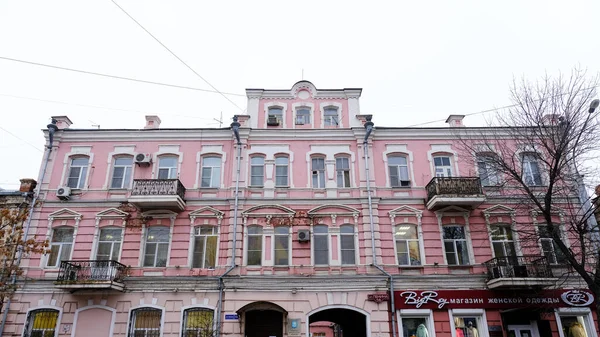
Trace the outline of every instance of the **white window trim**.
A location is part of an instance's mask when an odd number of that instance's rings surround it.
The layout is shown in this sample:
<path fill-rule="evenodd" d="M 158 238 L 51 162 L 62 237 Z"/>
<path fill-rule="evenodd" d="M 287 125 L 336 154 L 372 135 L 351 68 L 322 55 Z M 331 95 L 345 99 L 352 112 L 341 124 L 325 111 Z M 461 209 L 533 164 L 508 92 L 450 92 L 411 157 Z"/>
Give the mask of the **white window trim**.
<path fill-rule="evenodd" d="M 94 239 L 94 245 L 91 251 L 91 260 L 97 260 L 97 254 L 98 248 L 100 241 L 100 233 L 102 229 L 118 228 L 121 229 L 120 246 L 118 255 L 116 260 L 118 263 L 121 259 L 121 255 L 123 250 L 123 244 L 125 233 L 125 228 L 124 226 L 120 226 L 112 225 L 108 224 L 110 225 L 103 226 L 98 228 L 97 234 L 95 234 Z M 115 242 L 117 241 L 112 241 Z"/>
<path fill-rule="evenodd" d="M 254 152 L 248 155 L 248 174 L 247 178 L 248 184 L 246 185 L 250 188 L 265 188 L 267 184 L 267 160 L 268 162 L 266 155 L 263 153 L 258 152 Z M 252 185 L 252 166 L 260 166 L 258 165 L 253 165 L 252 163 L 252 159 L 256 157 L 261 157 L 263 160 L 263 182 L 261 186 L 257 185 Z"/>
<path fill-rule="evenodd" d="M 494 155 L 499 156 L 499 154 L 495 152 L 491 152 L 489 149 L 488 151 L 476 152 L 473 155 L 474 166 L 476 176 L 480 178 L 481 183 L 483 187 L 489 187 L 500 186 L 504 181 L 501 172 L 495 172 L 494 176 L 496 180 L 496 184 L 494 184 L 484 185 L 482 180 L 481 182 L 481 179 L 479 169 L 479 163 L 478 159 L 481 157 L 491 156 Z"/>
<path fill-rule="evenodd" d="M 459 161 L 458 154 L 452 147 L 450 144 L 432 144 L 430 149 L 427 153 L 427 157 L 430 163 L 431 177 L 432 179 L 436 177 L 435 172 L 434 157 L 441 156 L 446 156 L 450 157 L 451 165 L 453 171 L 452 174 L 453 177 L 460 177 L 460 174 L 458 162 Z"/>
<path fill-rule="evenodd" d="M 292 245 L 293 241 L 292 239 L 293 231 L 292 226 L 284 225 L 274 226 L 273 225 L 271 234 L 265 234 L 263 229 L 263 236 L 270 235 L 271 237 L 271 254 L 272 258 L 270 261 L 270 265 L 277 267 L 292 267 Z M 284 227 L 288 229 L 288 234 L 287 232 L 288 240 L 288 265 L 275 265 L 275 238 L 276 236 L 275 229 L 279 227 Z M 265 242 L 264 238 L 262 242 Z"/>
<path fill-rule="evenodd" d="M 352 161 L 352 166 L 355 166 L 355 153 L 351 150 L 349 145 L 345 144 L 330 144 L 326 145 L 310 145 L 310 151 L 306 152 L 305 157 L 307 181 L 306 188 L 308 189 L 312 189 L 312 157 L 325 157 L 325 169 L 326 173 L 325 188 L 330 188 L 334 189 L 337 188 L 337 184 L 335 180 L 335 157 L 339 155 L 349 155 Z M 357 173 L 352 173 L 354 171 L 351 168 L 351 175 Z"/>
<path fill-rule="evenodd" d="M 219 267 L 219 255 L 221 240 L 221 226 L 224 214 L 224 213 L 220 211 L 209 206 L 206 206 L 194 211 L 190 212 L 190 233 L 188 255 L 187 266 L 192 269 L 193 263 L 193 251 L 195 235 L 195 227 L 200 226 L 211 226 L 210 222 L 216 220 L 217 234 L 217 254 L 215 264 L 215 269 Z M 196 223 L 197 218 L 204 219 L 203 223 Z M 208 211 L 214 214 L 200 214 L 204 211 Z"/>
<path fill-rule="evenodd" d="M 142 224 L 141 236 L 141 252 L 138 261 L 138 266 L 141 268 L 165 268 L 170 267 L 170 262 L 172 247 L 173 232 L 175 220 L 177 215 L 175 212 L 167 211 L 169 212 L 161 211 L 151 211 L 143 213 L 142 212 L 142 216 L 152 216 L 153 219 L 170 219 L 170 225 L 163 224 L 159 225 L 148 226 L 147 224 Z M 167 261 L 165 267 L 144 267 L 143 263 L 145 255 L 146 245 L 146 236 L 148 227 L 169 227 L 169 238 L 167 254 Z"/>
<path fill-rule="evenodd" d="M 360 264 L 359 255 L 359 248 L 358 227 L 356 224 L 348 223 L 341 223 L 338 228 L 338 247 L 339 265 L 344 266 L 357 266 Z M 347 234 L 341 234 L 341 226 L 348 225 L 353 226 L 353 231 L 354 251 L 354 255 L 355 264 L 343 264 L 342 250 L 342 246 L 341 241 L 342 235 L 349 235 Z M 329 234 L 329 240 L 331 243 L 331 234 Z M 332 233 L 329 230 L 328 233 Z"/>
<path fill-rule="evenodd" d="M 411 225 L 416 225 L 417 229 L 419 244 L 419 248 L 421 256 L 421 266 L 425 266 L 427 264 L 425 255 L 424 246 L 424 242 L 422 226 L 422 216 L 423 212 L 415 208 L 405 205 L 389 211 L 390 222 L 392 229 L 392 237 L 394 241 L 394 251 L 396 263 L 399 266 L 397 259 L 398 254 L 395 239 L 395 227 L 404 223 Z M 396 217 L 404 217 L 404 218 L 402 223 L 394 221 Z M 414 217 L 416 219 L 416 223 L 410 222 L 410 217 Z M 401 265 L 404 267 L 417 267 L 415 266 L 409 266 Z"/>
<path fill-rule="evenodd" d="M 165 156 L 174 156 L 178 157 L 177 175 L 175 179 L 179 179 L 181 173 L 181 169 L 183 158 L 184 153 L 179 151 L 172 151 L 172 149 L 168 149 L 166 150 L 160 149 L 161 146 L 170 147 L 175 146 L 180 147 L 177 145 L 159 145 L 159 150 L 159 151 L 153 154 L 153 172 L 152 176 L 156 179 L 158 179 L 159 172 L 159 158 Z"/>
<path fill-rule="evenodd" d="M 72 258 L 76 241 L 79 224 L 83 215 L 67 209 L 63 209 L 52 213 L 49 217 L 47 228 L 46 236 L 45 240 L 51 243 L 51 239 L 54 233 L 53 230 L 58 227 L 74 227 L 73 235 L 73 239 L 72 248 L 70 254 L 70 258 Z M 47 263 L 49 256 L 48 254 L 44 254 L 40 260 L 40 267 L 44 269 L 58 269 L 60 266 L 58 268 L 52 267 L 47 267 Z M 61 220 L 60 224 L 53 226 L 54 220 Z M 68 220 L 74 220 L 76 224 L 72 225 L 68 224 Z M 62 215 L 63 212 L 69 214 L 65 215 Z M 54 217 L 53 214 L 57 214 Z"/>
<path fill-rule="evenodd" d="M 92 309 L 102 309 L 111 312 L 111 320 L 109 332 L 109 336 L 113 336 L 114 327 L 116 318 L 117 310 L 111 307 L 103 305 L 87 305 L 87 306 L 76 309 L 73 320 L 73 324 L 72 328 L 71 337 L 76 337 L 75 334 L 77 328 L 78 316 L 80 312 Z"/>
<path fill-rule="evenodd" d="M 316 267 L 328 267 L 332 266 L 332 259 L 331 236 L 331 226 L 326 225 L 326 224 L 319 223 L 317 224 L 311 224 L 310 226 L 311 244 L 311 266 Z M 314 228 L 315 226 L 319 226 L 322 225 L 328 228 L 327 234 L 328 252 L 328 264 L 326 265 L 321 264 L 317 265 L 315 262 L 315 255 L 314 251 L 315 247 L 315 243 L 314 236 L 315 238 Z M 321 235 L 323 234 L 318 234 Z"/>
<path fill-rule="evenodd" d="M 243 258 L 243 265 L 250 268 L 260 268 L 265 267 L 266 258 L 265 239 L 266 236 L 265 231 L 265 227 L 258 224 L 244 224 L 244 230 L 243 234 L 244 236 L 243 240 L 244 245 Z M 261 261 L 260 265 L 248 265 L 248 227 L 252 226 L 257 226 L 262 228 L 262 232 L 261 255 Z M 251 234 L 254 235 L 256 234 Z"/>
<path fill-rule="evenodd" d="M 280 125 L 280 128 L 284 128 L 284 130 L 287 126 L 287 108 L 288 104 L 286 103 L 281 102 L 277 101 L 278 102 L 270 102 L 264 103 L 264 116 L 265 116 L 263 128 L 267 128 L 267 122 L 269 114 L 269 108 L 276 107 L 280 107 L 282 110 L 282 125 Z"/>
<path fill-rule="evenodd" d="M 197 172 L 193 188 L 196 189 L 201 188 L 202 161 L 203 157 L 210 156 L 221 156 L 221 175 L 220 188 L 225 188 L 225 170 L 224 168 L 227 161 L 227 153 L 222 150 L 222 145 L 218 145 L 220 148 L 220 150 L 216 148 L 218 146 L 212 145 L 207 145 L 205 150 L 204 145 L 202 151 L 197 152 L 196 157 L 196 165 L 197 167 L 196 172 Z M 234 150 L 237 152 L 237 149 Z"/>
<path fill-rule="evenodd" d="M 188 268 L 200 269 L 213 270 L 219 266 L 218 262 L 219 258 L 220 234 L 220 225 L 221 221 L 219 220 L 217 225 L 204 223 L 200 224 L 190 225 L 190 241 L 189 245 L 190 249 L 188 249 Z M 211 227 L 216 228 L 216 234 L 210 234 L 217 237 L 216 253 L 215 260 L 215 264 L 214 268 L 199 268 L 193 267 L 194 258 L 195 242 L 195 238 L 198 236 L 209 236 L 204 234 L 196 235 L 196 229 L 199 227 Z M 206 245 L 205 248 L 206 251 Z"/>
<path fill-rule="evenodd" d="M 121 151 L 116 151 L 108 153 L 107 158 L 107 169 L 106 173 L 105 182 L 102 189 L 110 189 L 113 174 L 112 170 L 114 163 L 115 157 L 121 157 L 132 156 L 132 165 L 131 180 L 129 190 L 132 186 L 135 172 L 135 157 L 136 153 L 134 149 L 135 149 L 135 145 L 131 145 L 131 150 L 127 151 L 119 150 Z"/>
<path fill-rule="evenodd" d="M 586 324 L 586 329 L 588 333 L 588 337 L 599 337 L 596 331 L 596 327 L 591 310 L 588 308 L 557 308 L 554 312 L 555 318 L 557 325 L 560 337 L 568 337 L 563 334 L 563 328 L 561 319 L 561 316 L 583 316 Z"/>
<path fill-rule="evenodd" d="M 164 307 L 152 304 L 142 304 L 144 305 L 140 305 L 133 307 L 130 308 L 128 314 L 128 318 L 126 328 L 125 336 L 129 336 L 129 335 L 131 331 L 130 323 L 131 325 L 132 312 L 138 309 L 145 308 L 150 308 L 157 309 L 161 310 L 160 332 L 160 333 L 159 337 L 163 337 L 164 326 L 165 316 L 165 309 Z"/>
<path fill-rule="evenodd" d="M 278 153 L 274 155 L 273 164 L 273 179 L 274 187 L 277 188 L 283 188 L 290 187 L 291 185 L 292 178 L 290 174 L 291 170 L 291 162 L 289 154 L 285 153 Z M 281 158 L 284 157 L 287 159 L 287 185 L 277 185 L 277 173 L 276 169 L 277 167 L 278 166 L 276 162 L 277 158 Z"/>
<path fill-rule="evenodd" d="M 492 227 L 495 226 L 508 227 L 511 231 L 513 240 L 512 240 L 514 247 L 516 256 L 522 256 L 520 244 L 518 238 L 518 234 L 516 230 L 513 222 L 510 223 L 506 222 L 495 222 L 493 223 L 487 223 L 488 237 L 489 239 L 491 252 L 493 257 L 496 258 L 493 243 L 492 234 Z M 495 241 L 498 242 L 509 242 L 507 241 Z"/>
<path fill-rule="evenodd" d="M 467 316 L 479 316 L 480 318 L 481 325 L 482 326 L 478 327 L 479 337 L 489 337 L 488 330 L 487 319 L 485 309 L 449 309 L 448 311 L 450 319 L 451 331 L 453 337 L 457 337 L 456 334 L 456 327 L 454 323 L 454 316 L 462 317 Z"/>
<path fill-rule="evenodd" d="M 288 183 L 290 188 L 294 188 L 293 170 L 294 154 L 290 149 L 288 145 L 266 145 L 260 144 L 258 145 L 253 145 L 250 151 L 245 154 L 245 158 L 246 164 L 242 164 L 246 169 L 246 185 L 250 188 L 250 174 L 251 158 L 255 156 L 263 156 L 265 159 L 265 166 L 263 186 L 264 189 L 275 188 L 280 188 L 275 186 L 274 175 L 274 168 L 275 156 L 283 155 L 287 155 L 289 160 L 288 165 Z"/>
<path fill-rule="evenodd" d="M 100 212 L 96 214 L 95 221 L 93 241 L 93 246 L 90 252 L 90 260 L 95 260 L 96 255 L 99 242 L 100 229 L 108 227 L 122 227 L 121 242 L 121 248 L 119 254 L 119 261 L 120 261 L 123 248 L 123 244 L 125 233 L 126 219 L 127 213 L 124 212 L 115 208 L 110 208 Z M 109 223 L 103 226 L 99 226 L 102 219 L 109 219 Z"/>
<path fill-rule="evenodd" d="M 520 170 L 521 174 L 521 179 L 525 182 L 523 179 L 524 166 L 523 165 L 523 156 L 526 154 L 533 154 L 541 158 L 543 152 L 538 149 L 534 144 L 534 146 L 521 144 L 515 152 L 515 157 L 516 155 L 518 160 L 514 161 L 520 165 L 516 169 Z M 541 179 L 542 181 L 542 185 L 531 185 L 531 187 L 542 187 L 547 186 L 548 182 L 548 171 L 545 163 L 538 159 L 537 161 L 540 172 Z"/>
<path fill-rule="evenodd" d="M 413 152 L 408 149 L 406 144 L 391 144 L 386 146 L 386 151 L 382 152 L 385 172 L 386 183 L 385 187 L 391 188 L 390 175 L 388 164 L 388 157 L 396 154 L 398 155 L 405 156 L 407 159 L 408 170 L 409 174 L 409 178 L 411 181 L 411 188 L 419 186 L 418 185 L 415 178 L 413 167 L 414 167 L 413 160 Z"/>
<path fill-rule="evenodd" d="M 444 262 L 446 266 L 450 266 L 448 263 L 444 244 L 443 229 L 444 226 L 463 226 L 465 229 L 465 238 L 466 240 L 469 258 L 469 265 L 464 265 L 460 264 L 451 266 L 463 266 L 463 267 L 476 265 L 477 263 L 475 260 L 474 251 L 471 238 L 469 220 L 469 212 L 457 207 L 452 206 L 440 210 L 435 212 L 438 222 L 439 227 L 442 252 L 443 252 Z M 460 217 L 461 215 L 464 219 L 464 224 L 456 223 L 443 223 L 443 217 Z"/>
<path fill-rule="evenodd" d="M 181 326 L 180 330 L 179 335 L 181 337 L 183 336 L 183 332 L 185 327 L 183 325 L 185 321 L 185 311 L 191 309 L 203 309 L 212 310 L 213 312 L 213 329 L 217 329 L 216 325 L 217 323 L 217 309 L 214 307 L 209 305 L 201 304 L 193 304 L 195 305 L 184 306 L 181 308 L 180 321 Z"/>
<path fill-rule="evenodd" d="M 428 309 L 401 309 L 396 311 L 397 323 L 399 335 L 402 335 L 403 330 L 402 325 L 402 317 L 411 318 L 420 318 L 424 317 L 427 318 L 427 328 L 429 337 L 436 337 L 435 327 L 435 323 L 433 318 L 433 314 L 432 310 Z"/>
<path fill-rule="evenodd" d="M 221 155 L 215 154 L 206 154 L 200 158 L 199 165 L 199 173 L 196 182 L 197 185 L 194 186 L 205 189 L 216 188 L 224 188 L 224 184 L 223 180 L 224 176 L 223 163 L 223 159 Z M 212 173 L 216 166 L 203 166 L 203 160 L 207 158 L 219 158 L 221 164 L 218 166 L 220 175 L 219 176 L 219 182 L 218 186 L 213 186 Z M 211 186 L 205 187 L 207 186 L 202 186 L 203 170 L 206 167 L 211 167 Z"/>
<path fill-rule="evenodd" d="M 564 216 L 565 214 L 563 210 L 559 210 L 551 213 L 559 217 L 559 223 L 554 223 L 555 226 L 558 226 L 558 230 L 560 231 L 560 235 L 563 242 L 567 248 L 571 248 L 571 244 L 567 233 L 565 229 L 565 221 Z M 539 239 L 539 226 L 547 226 L 546 221 L 538 222 L 538 212 L 533 209 L 530 213 L 535 230 L 535 234 Z M 540 254 L 544 257 L 544 253 L 542 245 L 542 240 L 537 240 L 538 245 Z M 554 242 L 552 239 L 553 248 L 554 250 Z M 551 265 L 556 265 L 558 264 L 553 264 L 548 261 Z"/>
<path fill-rule="evenodd" d="M 336 187 L 338 188 L 343 189 L 347 189 L 355 187 L 355 168 L 354 170 L 355 165 L 354 158 L 352 153 L 338 153 L 335 155 L 336 165 L 337 163 L 337 159 L 340 158 L 347 158 L 348 160 L 349 166 L 350 186 L 344 187 Z M 337 167 L 334 167 L 335 171 L 336 186 L 337 186 Z"/>
<path fill-rule="evenodd" d="M 326 108 L 331 107 L 337 108 L 338 112 L 338 125 L 335 127 L 331 126 L 327 126 L 327 128 L 342 128 L 344 127 L 343 122 L 343 108 L 342 110 L 343 105 L 341 103 L 335 102 L 324 102 L 319 104 L 320 113 L 321 117 L 320 126 L 321 129 L 325 128 L 324 122 L 325 118 L 325 117 L 324 113 Z"/>
<path fill-rule="evenodd" d="M 127 154 L 118 154 L 112 157 L 112 163 L 107 165 L 107 180 L 104 189 L 131 189 L 134 177 L 135 166 L 134 157 Z M 131 158 L 131 163 L 130 182 L 125 182 L 125 175 L 124 173 L 122 185 L 123 183 L 127 187 L 118 187 L 112 188 L 112 182 L 114 175 L 114 167 L 116 167 L 115 160 L 121 158 Z M 124 166 L 119 166 L 122 167 Z"/>
<path fill-rule="evenodd" d="M 66 180 L 68 176 L 70 169 L 70 165 L 71 157 L 83 156 L 87 156 L 89 158 L 88 163 L 88 167 L 86 176 L 84 186 L 81 190 L 87 190 L 89 183 L 89 178 L 91 174 L 91 168 L 93 165 L 94 153 L 91 152 L 92 146 L 71 146 L 71 152 L 66 153 L 63 158 L 63 167 L 62 174 L 60 182 L 60 186 L 66 186 Z"/>
<path fill-rule="evenodd" d="M 309 182 L 310 188 L 319 190 L 324 189 L 327 187 L 327 183 L 329 179 L 327 167 L 327 157 L 324 155 L 315 155 L 311 157 L 310 156 L 309 167 Z M 313 159 L 323 159 L 324 165 L 323 170 L 324 180 L 323 178 L 324 184 L 325 185 L 321 187 L 317 187 L 313 186 L 313 167 L 312 163 Z M 337 187 L 337 182 L 336 185 Z"/>
<path fill-rule="evenodd" d="M 60 328 L 61 324 L 63 311 L 62 307 L 60 307 L 52 305 L 43 305 L 31 308 L 27 309 L 25 322 L 23 325 L 23 331 L 21 332 L 21 336 L 23 337 L 25 333 L 25 327 L 32 311 L 48 309 L 56 310 L 59 312 L 57 318 L 55 332 L 54 337 L 58 337 L 60 332 Z"/>
<path fill-rule="evenodd" d="M 296 119 L 297 111 L 300 108 L 308 108 L 310 112 L 310 124 L 302 124 L 305 125 L 310 125 L 312 129 L 313 127 L 314 129 L 315 117 L 315 112 L 314 105 L 313 103 L 305 102 L 300 102 L 296 103 L 292 103 L 293 118 L 293 128 L 297 127 L 296 123 Z"/>

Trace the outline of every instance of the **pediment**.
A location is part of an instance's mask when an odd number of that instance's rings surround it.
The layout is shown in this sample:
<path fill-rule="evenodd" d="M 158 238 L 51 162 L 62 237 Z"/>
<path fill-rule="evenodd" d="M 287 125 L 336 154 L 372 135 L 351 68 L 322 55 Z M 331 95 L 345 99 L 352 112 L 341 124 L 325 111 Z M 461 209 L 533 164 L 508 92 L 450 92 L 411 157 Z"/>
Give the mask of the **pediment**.
<path fill-rule="evenodd" d="M 123 218 L 128 216 L 129 214 L 128 213 L 115 208 L 111 208 L 104 210 L 96 214 L 96 217 L 119 218 Z"/>
<path fill-rule="evenodd" d="M 399 215 L 408 215 L 415 216 L 420 215 L 424 212 L 415 208 L 407 205 L 403 205 L 403 206 L 398 207 L 390 211 L 389 210 L 389 214 L 394 216 Z"/>
<path fill-rule="evenodd" d="M 189 213 L 189 217 L 192 218 L 206 218 L 208 217 L 213 218 L 217 217 L 215 218 L 223 217 L 224 213 L 224 212 L 218 210 L 212 207 L 208 206 L 206 206 L 193 211 Z"/>
<path fill-rule="evenodd" d="M 72 219 L 77 218 L 81 219 L 82 218 L 82 214 L 64 207 L 63 209 L 58 210 L 48 215 L 49 220 L 50 219 Z"/>
<path fill-rule="evenodd" d="M 360 210 L 346 205 L 338 204 L 325 204 L 316 207 L 308 211 L 308 215 L 311 216 L 324 215 L 322 216 L 331 215 L 352 215 L 352 216 L 360 214 Z"/>
<path fill-rule="evenodd" d="M 251 207 L 246 210 L 242 211 L 242 216 L 247 217 L 260 217 L 269 215 L 272 216 L 292 216 L 297 213 L 292 209 L 278 204 L 267 204 L 265 205 L 259 205 Z"/>
<path fill-rule="evenodd" d="M 152 210 L 150 211 L 144 212 L 141 214 L 143 217 L 160 218 L 176 218 L 178 214 L 178 213 L 168 210 Z"/>
<path fill-rule="evenodd" d="M 517 211 L 516 210 L 507 206 L 499 204 L 492 206 L 483 210 L 482 213 L 491 215 L 494 214 L 513 214 Z"/>
<path fill-rule="evenodd" d="M 470 212 L 470 210 L 456 206 L 450 206 L 437 210 L 435 213 L 439 215 L 441 214 L 450 213 L 458 213 L 465 214 L 463 213 L 469 214 Z"/>

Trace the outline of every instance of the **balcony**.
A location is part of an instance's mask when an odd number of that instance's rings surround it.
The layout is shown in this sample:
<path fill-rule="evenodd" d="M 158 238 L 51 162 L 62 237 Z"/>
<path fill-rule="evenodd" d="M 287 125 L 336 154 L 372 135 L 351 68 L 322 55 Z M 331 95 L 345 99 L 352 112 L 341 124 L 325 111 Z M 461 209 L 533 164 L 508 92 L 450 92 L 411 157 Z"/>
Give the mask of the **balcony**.
<path fill-rule="evenodd" d="M 536 288 L 551 286 L 555 284 L 557 280 L 553 275 L 546 256 L 512 256 L 510 257 L 502 257 L 491 259 L 483 264 L 487 267 L 488 277 L 487 285 L 489 289 L 505 289 Z"/>
<path fill-rule="evenodd" d="M 58 278 L 55 283 L 56 288 L 67 289 L 74 291 L 84 289 L 111 289 L 120 291 L 124 291 L 124 278 L 126 275 L 126 266 L 118 262 L 110 260 L 89 260 L 87 261 L 62 261 L 60 266 Z"/>
<path fill-rule="evenodd" d="M 458 206 L 475 208 L 485 201 L 485 196 L 483 192 L 479 177 L 435 177 L 426 185 L 427 197 L 426 207 L 430 210 L 435 210 L 443 207 L 452 206 Z"/>
<path fill-rule="evenodd" d="M 167 209 L 177 211 L 183 211 L 185 208 L 185 188 L 178 179 L 134 179 L 132 191 L 128 201 L 143 210 L 160 209 Z"/>

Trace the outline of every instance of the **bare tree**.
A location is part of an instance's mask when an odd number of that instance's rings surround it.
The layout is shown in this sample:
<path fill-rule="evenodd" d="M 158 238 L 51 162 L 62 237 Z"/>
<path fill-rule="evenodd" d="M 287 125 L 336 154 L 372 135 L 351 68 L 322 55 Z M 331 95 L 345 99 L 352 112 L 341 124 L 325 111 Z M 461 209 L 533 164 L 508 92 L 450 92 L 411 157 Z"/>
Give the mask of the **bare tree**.
<path fill-rule="evenodd" d="M 511 200 L 521 214 L 535 214 L 545 226 L 542 232 L 530 223 L 520 223 L 519 240 L 538 243 L 541 239 L 551 240 L 555 250 L 554 262 L 564 263 L 572 274 L 580 278 L 596 298 L 600 298 L 600 268 L 598 230 L 583 182 L 583 177 L 593 171 L 589 161 L 597 154 L 600 137 L 598 100 L 595 100 L 598 77 L 590 79 L 584 71 L 574 70 L 570 76 L 546 77 L 536 82 L 524 80 L 513 82 L 510 92 L 513 105 L 504 111 L 498 112 L 485 128 L 470 128 L 457 131 L 464 157 L 472 159 L 479 169 L 479 174 L 484 185 L 495 185 L 502 198 Z M 600 301 L 595 310 L 600 315 Z"/>

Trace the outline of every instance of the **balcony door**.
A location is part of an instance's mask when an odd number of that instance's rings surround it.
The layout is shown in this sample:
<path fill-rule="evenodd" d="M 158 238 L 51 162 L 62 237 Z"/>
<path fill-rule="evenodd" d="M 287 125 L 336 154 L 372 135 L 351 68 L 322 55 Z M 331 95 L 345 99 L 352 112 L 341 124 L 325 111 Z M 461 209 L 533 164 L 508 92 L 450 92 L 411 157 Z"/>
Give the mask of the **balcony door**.
<path fill-rule="evenodd" d="M 508 336 L 511 337 L 539 337 L 539 335 L 537 329 L 538 328 L 533 325 L 508 325 Z"/>

